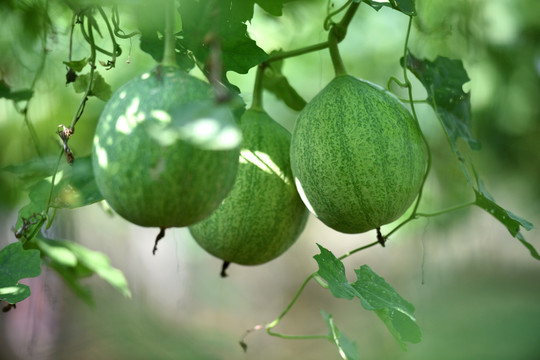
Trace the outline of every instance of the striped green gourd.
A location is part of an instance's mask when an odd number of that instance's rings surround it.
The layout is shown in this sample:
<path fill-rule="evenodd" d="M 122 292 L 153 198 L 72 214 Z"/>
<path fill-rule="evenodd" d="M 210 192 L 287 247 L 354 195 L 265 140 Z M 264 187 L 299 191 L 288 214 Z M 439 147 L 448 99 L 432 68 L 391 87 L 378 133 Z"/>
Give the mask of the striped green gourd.
<path fill-rule="evenodd" d="M 292 136 L 291 151 L 291 164 L 297 188 L 305 203 L 312 213 L 328 226 L 343 233 L 360 233 L 377 228 L 400 217 L 414 201 L 421 187 L 426 165 L 425 149 L 418 124 L 400 101 L 386 90 L 376 85 L 349 75 L 338 75 L 308 103 L 298 116 Z"/>
<path fill-rule="evenodd" d="M 232 187 L 238 166 L 237 162 L 241 135 L 230 109 L 215 104 L 211 87 L 203 81 L 175 68 L 158 66 L 152 70 L 126 83 L 116 91 L 106 105 L 100 117 L 94 136 L 92 154 L 94 172 L 99 190 L 113 209 L 128 221 L 141 226 L 166 228 L 187 226 L 201 220 L 214 211 Z"/>
<path fill-rule="evenodd" d="M 239 161 L 238 173 L 233 188 L 223 202 L 211 216 L 189 228 L 193 237 L 206 251 L 226 262 L 248 265 L 255 265 L 267 262 L 277 257 L 289 248 L 297 239 L 305 226 L 308 213 L 296 190 L 290 167 L 289 153 L 290 143 L 290 133 L 261 110 L 248 109 L 242 117 L 240 123 L 243 139 Z"/>

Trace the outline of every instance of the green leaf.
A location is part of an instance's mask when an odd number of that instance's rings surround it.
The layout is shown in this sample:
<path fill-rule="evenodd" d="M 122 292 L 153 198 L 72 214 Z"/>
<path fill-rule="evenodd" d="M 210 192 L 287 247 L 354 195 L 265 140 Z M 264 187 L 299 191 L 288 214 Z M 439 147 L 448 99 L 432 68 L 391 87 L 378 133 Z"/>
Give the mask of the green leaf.
<path fill-rule="evenodd" d="M 540 255 L 532 244 L 528 243 L 520 231 L 521 227 L 528 231 L 534 228 L 534 225 L 530 222 L 516 215 L 497 204 L 493 198 L 487 191 L 484 186 L 482 181 L 477 178 L 478 189 L 474 189 L 475 195 L 475 204 L 489 213 L 506 227 L 512 236 L 518 239 L 529 251 L 532 257 L 540 261 Z"/>
<path fill-rule="evenodd" d="M 23 300 L 30 296 L 30 288 L 26 285 L 18 283 L 21 279 L 39 276 L 41 274 L 40 259 L 40 254 L 38 250 L 24 250 L 21 242 L 15 242 L 4 247 L 0 252 L 0 299 L 9 303 L 14 304 Z"/>
<path fill-rule="evenodd" d="M 86 58 L 84 58 L 80 60 L 74 60 L 67 62 L 69 61 L 63 61 L 63 63 L 74 71 L 77 72 L 81 72 L 86 65 L 88 64 L 88 59 Z"/>
<path fill-rule="evenodd" d="M 263 87 L 272 93 L 292 109 L 296 111 L 302 110 L 306 104 L 306 102 L 296 91 L 290 84 L 285 76 L 281 72 L 283 61 L 274 61 L 264 70 Z"/>
<path fill-rule="evenodd" d="M 42 213 L 44 209 L 44 205 L 39 203 L 30 202 L 21 208 L 18 213 L 18 219 L 16 225 L 17 230 L 23 228 L 23 222 L 27 222 L 26 223 L 27 230 L 21 232 L 21 235 L 27 235 L 34 232 L 35 228 L 39 226 L 40 228 L 44 222 L 44 216 Z"/>
<path fill-rule="evenodd" d="M 53 190 L 50 206 L 56 208 L 75 208 L 85 206 L 103 200 L 103 198 L 96 184 L 95 180 L 90 156 L 77 158 L 73 165 L 65 165 L 57 174 L 55 180 L 55 186 Z M 31 201 L 36 204 L 40 204 L 44 208 L 49 197 L 51 188 L 52 176 L 42 180 L 31 187 L 29 195 Z"/>
<path fill-rule="evenodd" d="M 281 16 L 282 14 L 283 5 L 286 0 L 256 0 L 256 3 L 263 9 L 270 14 L 274 16 Z"/>
<path fill-rule="evenodd" d="M 414 0 L 398 0 L 382 1 L 366 0 L 362 0 L 367 4 L 373 8 L 378 11 L 383 7 L 389 7 L 393 9 L 397 10 L 407 15 L 415 15 L 416 13 Z"/>
<path fill-rule="evenodd" d="M 425 88 L 428 95 L 428 103 L 432 106 L 441 122 L 446 133 L 449 139 L 453 150 L 459 155 L 456 144 L 459 138 L 465 139 L 471 149 L 477 150 L 481 147 L 478 141 L 473 138 L 470 130 L 471 120 L 471 114 L 470 93 L 463 92 L 463 85 L 470 80 L 464 68 L 461 60 L 454 60 L 444 57 L 438 57 L 433 61 L 417 59 L 409 50 L 407 57 L 407 68 L 418 78 Z"/>
<path fill-rule="evenodd" d="M 254 14 L 254 8 L 255 2 L 263 9 L 268 13 L 274 16 L 281 16 L 284 0 L 236 0 L 231 2 L 232 9 L 231 7 L 233 17 L 231 20 L 233 21 L 246 22 L 251 20 Z"/>
<path fill-rule="evenodd" d="M 314 258 L 319 266 L 318 275 L 327 282 L 329 290 L 337 298 L 351 299 L 358 295 L 358 294 L 348 281 L 345 274 L 345 268 L 342 262 L 334 256 L 334 254 L 317 243 L 317 245 L 321 252 L 319 255 L 315 255 Z"/>
<path fill-rule="evenodd" d="M 54 155 L 55 156 L 47 156 L 34 158 L 27 161 L 6 166 L 1 170 L 4 172 L 8 172 L 16 176 L 17 179 L 22 183 L 21 186 L 23 187 L 41 180 L 45 177 L 50 176 L 53 172 L 56 164 L 58 160 L 58 156 Z"/>
<path fill-rule="evenodd" d="M 10 87 L 2 80 L 0 80 L 0 98 L 4 98 L 15 101 L 16 102 L 29 100 L 33 95 L 33 91 L 28 89 L 25 90 L 11 91 Z"/>
<path fill-rule="evenodd" d="M 179 3 L 182 22 L 182 37 L 181 42 L 184 48 L 192 51 L 200 64 L 209 64 L 210 56 L 210 49 L 215 52 L 212 57 L 210 64 L 214 66 L 221 65 L 224 74 L 228 71 L 234 71 L 241 74 L 247 73 L 249 69 L 267 59 L 268 55 L 250 38 L 247 32 L 246 17 L 250 16 L 249 5 L 251 1 L 237 2 L 230 0 L 211 0 L 205 1 L 183 0 Z M 221 64 L 212 63 L 217 58 L 221 59 Z M 210 41 L 216 46 L 209 46 Z"/>
<path fill-rule="evenodd" d="M 80 280 L 96 274 L 125 296 L 130 298 L 131 294 L 126 279 L 121 271 L 111 266 L 110 261 L 104 254 L 88 249 L 83 246 L 67 240 L 57 240 L 49 239 L 40 234 L 35 239 L 37 247 L 41 250 L 49 266 L 58 272 L 75 293 L 88 303 L 92 303 L 90 291 L 81 284 Z"/>
<path fill-rule="evenodd" d="M 355 270 L 358 279 L 352 285 L 357 292 L 363 307 L 368 310 L 373 310 L 385 324 L 391 333 L 405 351 L 406 347 L 405 342 L 417 343 L 421 341 L 421 333 L 414 316 L 414 306 L 403 298 L 381 277 L 377 274 L 366 264 Z"/>
<path fill-rule="evenodd" d="M 112 91 L 110 85 L 105 82 L 104 78 L 100 75 L 98 71 L 94 71 L 93 79 L 92 83 L 92 87 L 89 93 L 89 96 L 95 96 L 103 101 L 107 101 L 112 95 Z M 89 84 L 90 78 L 90 73 L 78 76 L 74 83 L 74 89 L 76 93 L 82 93 L 86 92 Z"/>
<path fill-rule="evenodd" d="M 406 350 L 406 346 L 405 342 L 414 343 L 420 343 L 422 336 L 420 329 L 415 321 L 411 319 L 408 315 L 391 308 L 382 308 L 374 311 L 376 314 L 387 327 L 390 332 L 398 342 L 403 350 Z"/>
<path fill-rule="evenodd" d="M 323 309 L 321 313 L 326 322 L 330 332 L 329 335 L 334 343 L 337 347 L 340 355 L 342 359 L 347 360 L 359 360 L 360 358 L 356 344 L 345 336 L 337 327 L 334 323 L 332 315 L 327 314 Z"/>
<path fill-rule="evenodd" d="M 418 343 L 421 339 L 421 333 L 414 316 L 414 306 L 403 298 L 381 277 L 374 272 L 369 266 L 365 265 L 355 270 L 357 280 L 353 283 L 349 283 L 346 278 L 344 264 L 329 251 L 318 244 L 321 254 L 313 256 L 319 265 L 318 275 L 327 282 L 329 289 L 335 297 L 349 299 L 357 296 L 364 308 L 375 312 L 387 327 L 399 344 L 405 351 L 406 347 L 405 342 Z"/>
<path fill-rule="evenodd" d="M 141 50 L 149 54 L 158 63 L 162 62 L 164 51 L 164 29 L 165 7 L 166 3 L 163 1 L 138 1 L 133 4 L 133 8 L 137 21 L 139 30 L 141 34 L 139 42 Z M 176 61 L 180 69 L 187 71 L 191 70 L 195 64 L 187 49 L 184 48 L 179 38 L 180 34 L 176 34 L 177 39 L 176 44 Z"/>

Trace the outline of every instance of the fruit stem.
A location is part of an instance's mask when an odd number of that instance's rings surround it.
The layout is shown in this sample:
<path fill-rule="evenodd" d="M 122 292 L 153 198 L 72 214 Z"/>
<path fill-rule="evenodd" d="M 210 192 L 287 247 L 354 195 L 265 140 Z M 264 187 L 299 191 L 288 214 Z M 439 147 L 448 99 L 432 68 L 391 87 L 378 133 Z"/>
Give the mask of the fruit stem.
<path fill-rule="evenodd" d="M 258 110 L 263 111 L 263 101 L 262 97 L 263 89 L 263 84 L 262 86 L 263 81 L 264 71 L 266 67 L 265 63 L 260 63 L 257 68 L 253 90 L 252 102 L 250 108 L 250 109 L 254 110 Z"/>
<path fill-rule="evenodd" d="M 336 75 L 336 76 L 343 75 L 347 74 L 343 61 L 339 52 L 338 43 L 342 41 L 346 37 L 347 29 L 350 23 L 360 4 L 360 2 L 353 2 L 349 7 L 340 22 L 331 26 L 328 37 L 328 42 L 330 54 L 332 62 Z"/>
<path fill-rule="evenodd" d="M 175 17 L 176 15 L 175 0 L 166 0 L 165 6 L 164 10 L 165 10 L 164 46 L 163 58 L 161 62 L 161 66 L 167 66 L 178 67 L 176 60 L 176 56 L 175 49 L 176 45 L 175 28 Z"/>
<path fill-rule="evenodd" d="M 343 61 L 339 52 L 338 43 L 338 37 L 336 29 L 338 29 L 337 27 L 333 26 L 330 31 L 328 37 L 329 49 L 332 62 L 335 72 L 335 76 L 346 75 L 347 73 Z"/>
<path fill-rule="evenodd" d="M 160 227 L 160 231 L 157 236 L 155 240 L 155 241 L 152 253 L 153 253 L 154 256 L 157 250 L 157 246 L 159 241 L 165 236 L 165 232 L 166 228 L 162 227 Z"/>
<path fill-rule="evenodd" d="M 227 277 L 228 275 L 226 271 L 229 266 L 230 266 L 230 262 L 228 261 L 224 261 L 222 265 L 222 270 L 221 268 L 220 276 L 223 278 Z"/>

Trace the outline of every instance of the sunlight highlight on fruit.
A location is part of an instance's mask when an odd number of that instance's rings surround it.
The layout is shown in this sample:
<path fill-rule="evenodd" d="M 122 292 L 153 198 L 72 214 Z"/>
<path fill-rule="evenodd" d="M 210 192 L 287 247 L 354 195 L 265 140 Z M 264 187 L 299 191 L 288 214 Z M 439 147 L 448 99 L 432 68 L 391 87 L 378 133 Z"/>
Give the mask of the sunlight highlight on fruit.
<path fill-rule="evenodd" d="M 291 182 L 290 178 L 286 176 L 282 169 L 272 160 L 270 155 L 259 151 L 252 151 L 248 149 L 241 149 L 240 160 L 240 164 L 246 164 L 250 163 L 256 166 L 261 170 L 269 174 L 276 175 L 287 184 L 290 184 Z"/>

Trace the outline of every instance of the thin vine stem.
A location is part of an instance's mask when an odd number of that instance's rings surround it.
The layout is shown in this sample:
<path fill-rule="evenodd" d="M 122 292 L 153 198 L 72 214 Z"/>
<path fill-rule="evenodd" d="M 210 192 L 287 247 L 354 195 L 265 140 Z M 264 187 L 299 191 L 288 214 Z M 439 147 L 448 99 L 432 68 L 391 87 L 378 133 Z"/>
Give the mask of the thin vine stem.
<path fill-rule="evenodd" d="M 94 39 L 90 40 L 90 34 L 86 32 L 86 30 L 83 25 L 82 27 L 81 25 L 81 32 L 82 34 L 84 39 L 88 42 L 92 41 L 93 44 L 94 42 L 94 47 L 98 52 L 102 53 L 107 56 L 114 58 L 120 55 L 119 48 L 120 47 L 114 48 L 112 52 L 108 51 L 97 45 L 96 45 Z M 89 14 L 83 14 L 83 16 L 87 18 L 87 20 L 90 24 L 89 29 L 95 26 L 98 30 L 97 26 L 96 21 L 93 15 Z M 85 12 L 89 12 L 92 10 L 90 9 L 86 9 L 82 11 Z"/>
<path fill-rule="evenodd" d="M 109 33 L 109 36 L 111 40 L 113 48 L 112 54 L 111 67 L 115 67 L 114 66 L 116 62 L 117 53 L 117 51 L 119 56 L 121 52 L 120 48 L 117 42 L 116 43 L 115 35 L 109 21 L 107 16 L 101 6 L 98 6 L 97 8 L 105 23 Z"/>
<path fill-rule="evenodd" d="M 423 132 L 420 129 L 420 134 L 426 150 L 426 168 L 422 180 L 419 192 L 416 198 L 411 215 L 391 230 L 391 231 L 382 237 L 386 239 L 407 223 L 417 218 L 417 212 L 421 199 L 422 199 L 424 187 L 432 165 L 432 156 L 428 141 Z M 412 92 L 412 85 L 409 79 L 408 74 L 407 65 L 408 45 L 412 28 L 413 16 L 410 14 L 407 30 L 403 52 L 403 71 L 404 83 L 408 91 L 409 101 L 412 114 L 419 129 L 420 127 Z M 397 79 L 393 80 L 397 82 Z M 398 82 L 399 85 L 401 82 Z"/>
<path fill-rule="evenodd" d="M 409 86 L 404 82 L 403 82 L 394 76 L 393 76 L 391 77 L 390 77 L 387 83 L 387 89 L 390 90 L 391 86 L 392 83 L 396 83 L 399 87 L 403 88 L 407 88 Z"/>
<path fill-rule="evenodd" d="M 476 201 L 472 201 L 465 203 L 461 204 L 431 213 L 416 213 L 417 218 L 418 217 L 433 217 L 445 214 L 463 209 L 471 206 L 476 205 Z"/>
<path fill-rule="evenodd" d="M 294 305 L 305 288 L 311 279 L 315 277 L 317 274 L 317 272 L 313 272 L 315 273 L 310 274 L 304 281 L 291 301 L 285 309 L 275 320 L 270 323 L 266 325 L 267 332 L 278 324 L 281 320 L 291 309 Z"/>
<path fill-rule="evenodd" d="M 132 38 L 132 37 L 140 34 L 140 32 L 136 31 L 132 32 L 128 34 L 123 34 L 124 32 L 120 27 L 120 21 L 119 17 L 118 6 L 113 4 L 112 8 L 111 17 L 114 28 L 114 33 L 116 37 L 123 39 L 128 39 Z"/>
<path fill-rule="evenodd" d="M 337 258 L 340 260 L 342 260 L 354 254 L 359 252 L 377 245 L 379 245 L 379 241 L 375 241 L 373 242 L 355 249 L 350 251 L 343 255 Z"/>
<path fill-rule="evenodd" d="M 333 17 L 341 12 L 351 4 L 352 0 L 348 0 L 346 3 L 339 8 L 332 12 L 329 12 L 327 16 L 324 20 L 324 22 L 323 26 L 325 30 L 329 30 L 331 26 L 331 21 L 332 17 Z"/>
<path fill-rule="evenodd" d="M 329 47 L 328 41 L 323 42 L 319 43 L 309 46 L 297 49 L 269 55 L 269 58 L 264 62 L 269 63 L 282 60 L 288 58 L 295 57 L 309 53 L 325 49 Z"/>
<path fill-rule="evenodd" d="M 90 45 L 91 52 L 89 60 L 90 68 L 88 85 L 76 111 L 72 119 L 69 129 L 74 133 L 76 123 L 78 122 L 82 115 L 84 111 L 86 103 L 88 99 L 93 86 L 94 75 L 96 58 L 97 51 L 97 47 L 94 40 L 92 25 L 86 14 L 81 22 L 81 28 L 84 29 L 84 18 L 85 17 L 87 18 L 88 34 L 88 41 Z"/>
<path fill-rule="evenodd" d="M 286 339 L 329 339 L 329 336 L 317 335 L 286 335 L 279 333 L 277 333 L 270 330 L 279 324 L 279 322 L 285 317 L 295 304 L 309 282 L 314 278 L 323 288 L 327 288 L 327 286 L 324 286 L 317 277 L 318 277 L 318 272 L 312 272 L 304 281 L 300 287 L 291 301 L 282 313 L 274 320 L 270 323 L 268 323 L 265 327 L 268 334 L 274 336 Z M 380 243 L 376 240 L 375 242 L 365 245 L 344 254 L 337 259 L 342 260 L 354 254 L 377 245 Z"/>
<path fill-rule="evenodd" d="M 39 138 L 35 129 L 33 125 L 28 116 L 28 109 L 33 98 L 29 98 L 24 107 L 20 112 L 24 115 L 24 122 L 29 132 L 32 143 L 39 158 L 42 158 L 42 154 L 39 142 Z M 30 88 L 33 94 L 38 80 L 41 76 L 45 67 L 47 55 L 46 42 L 47 44 L 47 31 L 44 31 L 42 35 L 41 41 L 42 45 L 42 52 L 38 68 L 32 80 Z M 49 2 L 45 0 L 45 11 L 48 12 L 48 6 Z"/>

